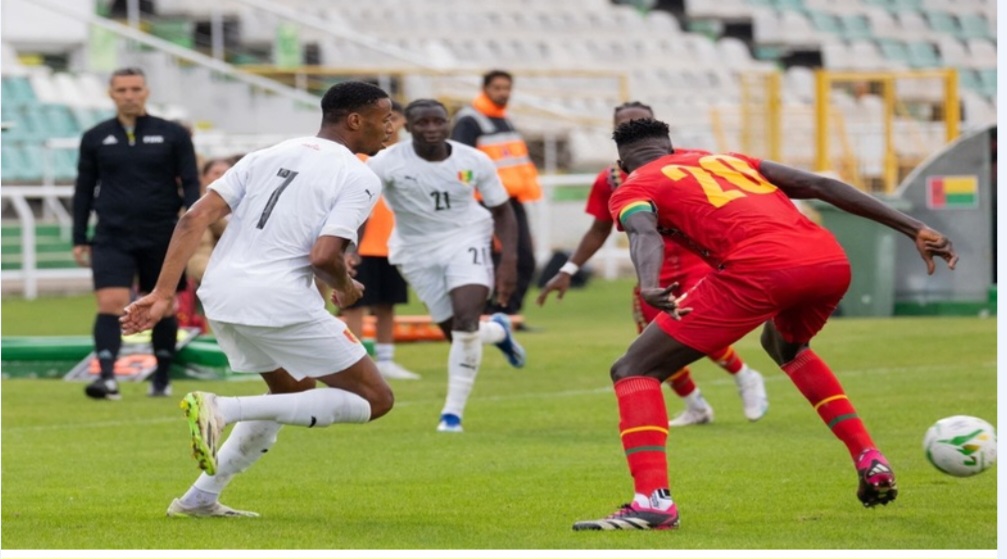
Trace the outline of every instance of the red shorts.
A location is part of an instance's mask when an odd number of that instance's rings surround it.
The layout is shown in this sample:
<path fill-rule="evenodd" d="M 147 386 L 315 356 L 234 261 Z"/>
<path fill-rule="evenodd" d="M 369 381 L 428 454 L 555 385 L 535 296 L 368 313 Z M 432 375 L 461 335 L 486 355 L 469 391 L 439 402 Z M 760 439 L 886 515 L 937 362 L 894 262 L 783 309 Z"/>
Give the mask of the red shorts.
<path fill-rule="evenodd" d="M 701 260 L 697 260 L 701 265 L 694 265 L 679 273 L 669 276 L 661 276 L 660 281 L 662 286 L 666 286 L 676 282 L 680 285 L 672 293 L 677 296 L 690 290 L 696 285 L 707 275 L 712 272 L 712 268 Z M 639 333 L 662 312 L 645 302 L 640 295 L 639 285 L 636 285 L 633 292 L 633 316 Z"/>
<path fill-rule="evenodd" d="M 710 353 L 732 344 L 771 318 L 785 341 L 792 343 L 807 343 L 824 326 L 848 288 L 852 276 L 847 259 L 830 262 L 765 271 L 742 271 L 727 269 L 712 272 L 691 290 L 682 305 L 694 309 L 680 320 L 673 319 L 667 313 L 659 312 L 655 322 L 661 329 L 680 343 L 704 353 Z"/>

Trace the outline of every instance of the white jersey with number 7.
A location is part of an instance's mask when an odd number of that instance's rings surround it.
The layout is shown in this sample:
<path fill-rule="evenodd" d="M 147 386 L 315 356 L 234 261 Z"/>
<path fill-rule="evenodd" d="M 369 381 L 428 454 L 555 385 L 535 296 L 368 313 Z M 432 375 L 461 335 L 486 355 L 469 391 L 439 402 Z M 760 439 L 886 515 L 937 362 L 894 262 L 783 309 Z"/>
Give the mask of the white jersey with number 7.
<path fill-rule="evenodd" d="M 372 171 L 342 144 L 316 137 L 301 137 L 246 155 L 222 177 L 207 187 L 223 197 L 232 210 L 228 225 L 212 254 L 198 292 L 208 319 L 252 326 L 284 326 L 326 315 L 325 302 L 315 287 L 309 254 L 319 236 L 336 236 L 356 243 L 358 229 L 367 218 L 381 193 L 381 183 Z"/>

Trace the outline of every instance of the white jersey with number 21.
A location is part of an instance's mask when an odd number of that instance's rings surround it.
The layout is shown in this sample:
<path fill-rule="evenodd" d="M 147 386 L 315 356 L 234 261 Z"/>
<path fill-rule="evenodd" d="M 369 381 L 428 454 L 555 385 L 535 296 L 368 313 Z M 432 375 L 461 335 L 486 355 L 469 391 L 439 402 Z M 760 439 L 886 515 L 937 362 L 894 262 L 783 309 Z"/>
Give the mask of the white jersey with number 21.
<path fill-rule="evenodd" d="M 460 243 L 492 235 L 492 214 L 477 201 L 473 193 L 478 191 L 487 207 L 494 207 L 507 202 L 509 196 L 499 179 L 495 166 L 486 154 L 469 146 L 449 140 L 450 156 L 442 161 L 433 162 L 420 158 L 415 152 L 412 142 L 401 142 L 390 147 L 368 160 L 368 164 L 381 180 L 385 197 L 395 216 L 395 226 L 389 242 L 389 261 L 394 264 L 404 264 L 426 258 L 434 251 L 447 245 Z"/>

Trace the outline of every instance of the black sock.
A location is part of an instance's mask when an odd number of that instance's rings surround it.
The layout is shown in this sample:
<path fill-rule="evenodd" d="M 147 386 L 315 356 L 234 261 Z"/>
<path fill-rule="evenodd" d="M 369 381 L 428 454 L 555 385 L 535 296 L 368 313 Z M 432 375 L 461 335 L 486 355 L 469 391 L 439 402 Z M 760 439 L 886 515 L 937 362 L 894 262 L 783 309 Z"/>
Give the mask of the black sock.
<path fill-rule="evenodd" d="M 153 378 L 154 385 L 158 387 L 166 387 L 169 383 L 170 373 L 174 358 L 177 339 L 178 325 L 177 319 L 174 315 L 162 319 L 152 328 L 152 344 L 157 363 L 157 368 Z"/>
<path fill-rule="evenodd" d="M 96 317 L 93 330 L 94 345 L 100 366 L 101 379 L 114 379 L 114 366 L 122 344 L 121 329 L 118 315 L 99 313 Z"/>

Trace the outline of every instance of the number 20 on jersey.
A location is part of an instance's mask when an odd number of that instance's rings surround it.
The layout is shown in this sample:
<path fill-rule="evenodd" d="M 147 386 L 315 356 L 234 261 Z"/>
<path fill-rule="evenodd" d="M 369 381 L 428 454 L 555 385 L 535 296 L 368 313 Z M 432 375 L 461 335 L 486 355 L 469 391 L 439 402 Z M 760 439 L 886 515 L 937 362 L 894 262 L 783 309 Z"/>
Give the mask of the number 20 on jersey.
<path fill-rule="evenodd" d="M 736 199 L 752 194 L 767 194 L 776 191 L 777 187 L 768 182 L 746 162 L 735 157 L 723 155 L 708 155 L 699 159 L 699 167 L 680 165 L 669 165 L 662 168 L 662 173 L 673 181 L 678 181 L 688 176 L 694 178 L 702 188 L 708 200 L 714 207 L 719 208 Z"/>

